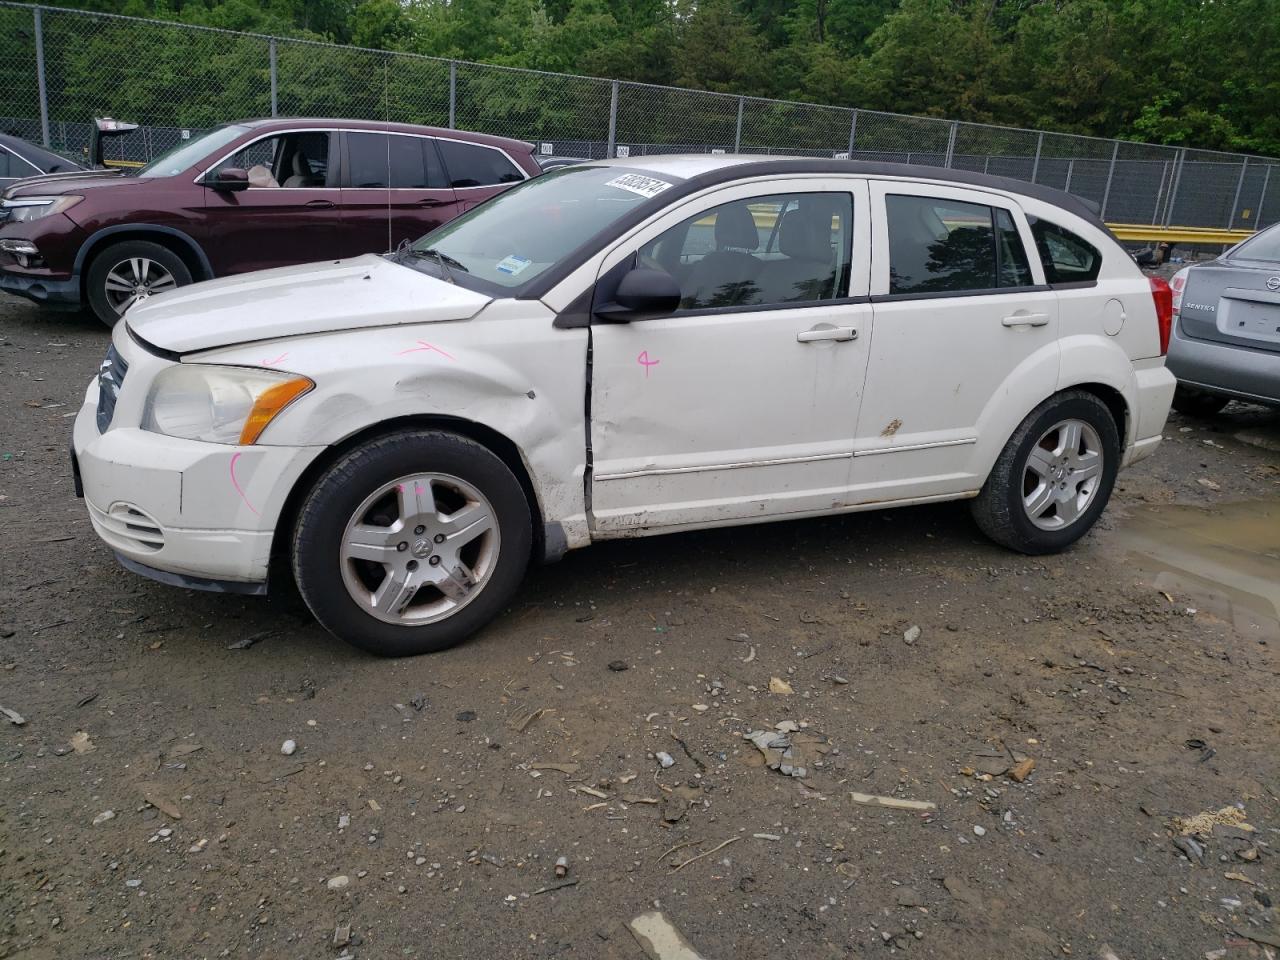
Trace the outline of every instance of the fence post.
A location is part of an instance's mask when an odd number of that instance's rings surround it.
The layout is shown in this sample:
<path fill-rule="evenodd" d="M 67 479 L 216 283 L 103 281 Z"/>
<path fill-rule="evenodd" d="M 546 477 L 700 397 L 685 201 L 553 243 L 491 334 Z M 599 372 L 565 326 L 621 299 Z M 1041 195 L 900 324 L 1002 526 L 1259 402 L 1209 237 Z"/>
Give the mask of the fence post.
<path fill-rule="evenodd" d="M 1182 173 L 1185 165 L 1186 147 L 1179 149 L 1171 186 L 1165 211 L 1164 226 L 1168 227 L 1171 223 Z"/>
<path fill-rule="evenodd" d="M 1151 225 L 1156 226 L 1160 213 L 1160 208 L 1161 202 L 1164 198 L 1164 191 L 1166 178 L 1168 175 L 1168 161 L 1161 161 L 1161 176 L 1159 182 L 1154 204 Z"/>
<path fill-rule="evenodd" d="M 452 129 L 456 129 L 456 92 L 457 70 L 457 62 L 451 60 L 449 64 L 449 95 L 448 128 Z"/>
<path fill-rule="evenodd" d="M 1033 184 L 1037 182 L 1038 170 L 1040 164 L 1044 135 L 1041 131 L 1038 135 L 1031 178 Z"/>
<path fill-rule="evenodd" d="M 1074 170 L 1074 159 L 1069 159 L 1063 191 L 1069 193 Z"/>
<path fill-rule="evenodd" d="M 1108 171 L 1108 175 L 1101 204 L 1100 219 L 1105 221 L 1110 192 L 1111 192 L 1120 141 L 1117 140 L 1113 142 L 1113 149 Z"/>
<path fill-rule="evenodd" d="M 277 42 L 275 38 L 271 38 L 269 42 L 270 91 L 271 117 L 278 117 L 278 76 L 277 53 Z"/>
<path fill-rule="evenodd" d="M 1240 197 L 1247 170 L 1248 157 L 1246 156 L 1242 161 L 1241 172 L 1237 184 L 1232 203 L 1231 211 L 1227 225 L 1227 229 L 1232 229 L 1239 204 Z"/>
<path fill-rule="evenodd" d="M 855 147 L 855 143 L 859 110 L 855 107 L 851 112 L 851 121 L 848 148 L 849 158 L 852 159 Z"/>
<path fill-rule="evenodd" d="M 957 136 L 958 122 L 952 121 L 950 127 L 945 160 L 945 167 L 952 168 L 956 136 Z"/>
<path fill-rule="evenodd" d="M 38 91 L 43 145 L 47 148 L 51 147 L 48 105 L 43 38 L 42 8 L 37 6 L 34 10 L 34 32 Z"/>
<path fill-rule="evenodd" d="M 740 152 L 741 139 L 744 111 L 745 97 L 739 96 L 738 100 L 736 126 L 735 132 L 734 151 L 735 155 Z"/>
<path fill-rule="evenodd" d="M 1256 227 L 1256 231 L 1262 229 L 1262 225 L 1261 220 L 1272 170 L 1272 165 L 1268 165 L 1264 175 L 1264 179 L 1254 220 Z"/>
<path fill-rule="evenodd" d="M 611 84 L 611 96 L 608 131 L 607 150 L 607 157 L 612 158 L 615 152 L 616 140 L 616 127 L 619 85 L 619 81 L 615 80 Z"/>

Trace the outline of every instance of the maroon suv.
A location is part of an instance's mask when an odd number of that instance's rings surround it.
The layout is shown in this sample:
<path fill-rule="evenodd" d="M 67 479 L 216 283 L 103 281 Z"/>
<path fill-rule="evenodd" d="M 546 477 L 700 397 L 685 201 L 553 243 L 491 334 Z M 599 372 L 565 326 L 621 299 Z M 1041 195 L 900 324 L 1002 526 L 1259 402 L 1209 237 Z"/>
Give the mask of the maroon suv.
<path fill-rule="evenodd" d="M 51 306 L 75 309 L 87 304 L 101 320 L 111 325 L 135 300 L 198 280 L 259 269 L 393 249 L 401 240 L 417 238 L 492 195 L 540 172 L 529 143 L 485 135 L 410 125 L 346 120 L 264 119 L 228 124 L 182 144 L 131 174 L 62 180 L 33 178 L 9 188 L 0 202 L 0 289 Z"/>

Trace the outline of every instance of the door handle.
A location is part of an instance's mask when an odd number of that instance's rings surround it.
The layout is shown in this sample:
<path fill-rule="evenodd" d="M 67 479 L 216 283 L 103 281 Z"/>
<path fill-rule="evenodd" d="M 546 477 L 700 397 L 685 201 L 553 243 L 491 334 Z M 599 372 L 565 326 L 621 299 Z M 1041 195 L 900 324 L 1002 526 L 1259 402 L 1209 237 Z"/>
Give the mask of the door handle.
<path fill-rule="evenodd" d="M 332 208 L 336 205 L 332 201 L 324 199 L 313 199 L 305 203 L 305 206 L 314 209 L 323 209 Z"/>
<path fill-rule="evenodd" d="M 1002 324 L 1006 327 L 1016 327 L 1025 326 L 1038 327 L 1048 325 L 1050 317 L 1046 314 L 1032 313 L 1019 313 L 1009 316 L 1005 316 L 1002 320 Z"/>
<path fill-rule="evenodd" d="M 857 330 L 851 327 L 816 326 L 808 330 L 800 332 L 796 335 L 797 342 L 832 341 L 851 341 L 857 338 Z"/>
<path fill-rule="evenodd" d="M 428 208 L 442 206 L 449 202 L 449 201 L 434 198 L 424 198 L 416 201 L 416 205 L 423 208 Z"/>

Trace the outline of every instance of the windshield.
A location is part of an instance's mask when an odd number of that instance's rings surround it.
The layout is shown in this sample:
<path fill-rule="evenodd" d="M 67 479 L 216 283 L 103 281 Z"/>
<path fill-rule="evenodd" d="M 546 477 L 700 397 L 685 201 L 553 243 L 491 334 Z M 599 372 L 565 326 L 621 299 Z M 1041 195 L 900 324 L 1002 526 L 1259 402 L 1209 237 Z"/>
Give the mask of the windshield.
<path fill-rule="evenodd" d="M 221 148 L 248 131 L 248 127 L 236 125 L 219 127 L 191 140 L 183 141 L 139 169 L 134 175 L 138 177 L 165 177 L 174 176 L 186 170 L 211 153 Z"/>
<path fill-rule="evenodd" d="M 1261 232 L 1243 243 L 1228 254 L 1229 259 L 1240 259 L 1260 261 L 1280 261 L 1280 225 L 1275 225 Z"/>
<path fill-rule="evenodd" d="M 672 186 L 672 182 L 638 171 L 615 167 L 581 167 L 566 167 L 544 173 L 496 197 L 414 243 L 410 250 L 423 255 L 414 258 L 416 266 L 425 264 L 465 286 L 478 279 L 483 286 L 517 290 L 569 257 L 576 249 L 652 197 Z"/>

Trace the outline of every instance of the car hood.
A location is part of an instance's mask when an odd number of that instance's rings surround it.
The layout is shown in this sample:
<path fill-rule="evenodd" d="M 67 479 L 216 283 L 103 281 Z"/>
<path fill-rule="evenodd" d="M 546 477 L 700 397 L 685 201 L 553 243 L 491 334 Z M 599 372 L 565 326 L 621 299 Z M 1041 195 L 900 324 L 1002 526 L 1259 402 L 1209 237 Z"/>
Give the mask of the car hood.
<path fill-rule="evenodd" d="M 200 283 L 139 302 L 125 314 L 129 329 L 143 341 L 167 351 L 182 354 L 244 343 L 343 330 L 469 319 L 493 299 L 370 253 L 356 258 L 273 269 Z"/>
<path fill-rule="evenodd" d="M 119 187 L 124 184 L 136 185 L 145 181 L 129 177 L 124 174 L 98 170 L 80 170 L 38 175 L 20 180 L 5 191 L 5 197 L 56 196 L 66 194 L 79 194 L 85 190 L 106 187 Z"/>

